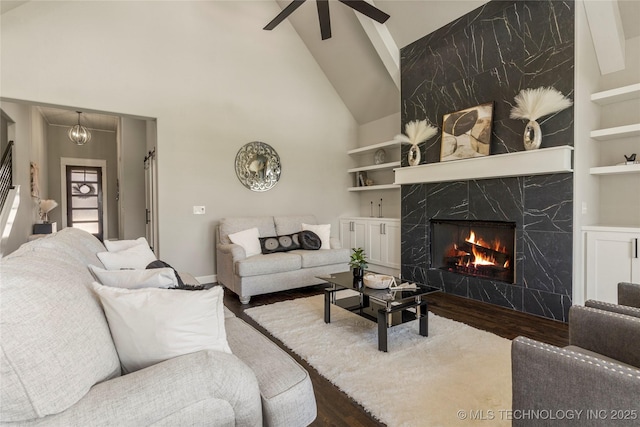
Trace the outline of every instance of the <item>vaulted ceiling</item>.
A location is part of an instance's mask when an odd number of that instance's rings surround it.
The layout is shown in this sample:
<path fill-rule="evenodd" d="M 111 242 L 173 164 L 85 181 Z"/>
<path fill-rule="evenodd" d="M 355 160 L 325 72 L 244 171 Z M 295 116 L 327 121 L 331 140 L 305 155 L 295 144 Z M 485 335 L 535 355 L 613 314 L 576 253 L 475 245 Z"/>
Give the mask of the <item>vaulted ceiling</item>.
<path fill-rule="evenodd" d="M 332 39 L 321 41 L 316 5 L 314 0 L 308 0 L 287 19 L 295 29 L 326 75 L 358 123 L 362 124 L 370 122 L 400 111 L 400 95 L 399 90 L 388 72 L 353 10 L 335 1 L 331 1 L 330 13 L 332 30 Z M 463 15 L 488 2 L 488 0 L 367 0 L 391 16 L 384 25 L 388 30 L 397 48 L 401 48 L 415 41 Z M 640 0 L 589 0 L 593 1 L 618 1 L 625 38 L 640 37 Z M 291 0 L 276 0 L 281 8 L 287 7 Z"/>
<path fill-rule="evenodd" d="M 330 12 L 332 39 L 321 40 L 315 0 L 308 0 L 272 31 L 276 31 L 287 25 L 292 25 L 358 123 L 363 124 L 400 112 L 400 93 L 397 85 L 380 55 L 379 48 L 365 30 L 355 11 L 338 1 L 330 0 Z M 487 2 L 489 0 L 366 0 L 391 16 L 383 25 L 375 23 L 375 26 L 385 27 L 380 31 L 389 35 L 393 46 L 386 53 L 395 51 L 413 42 Z M 607 0 L 618 1 L 625 37 L 630 38 L 640 36 L 640 0 Z M 4 13 L 27 2 L 3 0 L 0 4 L 0 12 Z M 73 111 L 58 115 L 65 118 L 65 123 L 77 115 Z M 275 0 L 282 9 L 289 4 L 291 0 Z M 54 112 L 48 111 L 50 123 L 55 120 Z M 264 32 L 264 39 L 268 40 L 269 32 Z M 96 124 L 102 119 L 96 118 Z"/>

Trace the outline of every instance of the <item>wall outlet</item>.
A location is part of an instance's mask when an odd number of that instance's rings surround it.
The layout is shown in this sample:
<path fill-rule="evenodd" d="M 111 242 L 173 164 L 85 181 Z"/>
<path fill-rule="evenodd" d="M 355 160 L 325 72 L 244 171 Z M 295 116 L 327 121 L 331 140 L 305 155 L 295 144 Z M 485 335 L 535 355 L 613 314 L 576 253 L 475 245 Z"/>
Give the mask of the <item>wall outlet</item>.
<path fill-rule="evenodd" d="M 196 215 L 204 215 L 205 213 L 205 206 L 193 206 L 193 214 Z"/>
<path fill-rule="evenodd" d="M 583 215 L 587 214 L 588 211 L 587 204 L 586 202 L 582 202 L 581 208 L 581 212 Z"/>

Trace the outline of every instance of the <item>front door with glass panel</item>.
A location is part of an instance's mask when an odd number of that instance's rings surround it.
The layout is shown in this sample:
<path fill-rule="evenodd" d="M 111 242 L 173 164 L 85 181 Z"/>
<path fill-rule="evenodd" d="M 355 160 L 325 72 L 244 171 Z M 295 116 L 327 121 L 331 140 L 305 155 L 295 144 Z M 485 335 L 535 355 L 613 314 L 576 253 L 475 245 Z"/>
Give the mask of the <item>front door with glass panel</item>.
<path fill-rule="evenodd" d="M 74 166 L 66 166 L 67 196 L 67 226 L 81 229 L 93 234 L 102 241 L 103 235 L 102 176 L 102 169 L 98 167 Z"/>

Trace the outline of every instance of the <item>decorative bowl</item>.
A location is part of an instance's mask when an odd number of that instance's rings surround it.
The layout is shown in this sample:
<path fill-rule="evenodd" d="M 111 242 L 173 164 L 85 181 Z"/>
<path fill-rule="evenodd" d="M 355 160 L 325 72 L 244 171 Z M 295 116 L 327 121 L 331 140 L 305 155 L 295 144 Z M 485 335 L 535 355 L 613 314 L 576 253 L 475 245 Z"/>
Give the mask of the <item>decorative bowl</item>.
<path fill-rule="evenodd" d="M 393 276 L 380 274 L 368 273 L 364 275 L 363 280 L 364 285 L 370 288 L 375 289 L 387 289 L 394 281 Z"/>

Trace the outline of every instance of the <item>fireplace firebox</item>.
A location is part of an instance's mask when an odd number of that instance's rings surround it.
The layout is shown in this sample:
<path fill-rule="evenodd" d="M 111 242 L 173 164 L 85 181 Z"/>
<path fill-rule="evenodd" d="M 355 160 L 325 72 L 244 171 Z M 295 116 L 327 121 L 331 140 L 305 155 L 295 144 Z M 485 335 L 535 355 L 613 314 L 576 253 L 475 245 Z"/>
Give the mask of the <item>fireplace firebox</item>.
<path fill-rule="evenodd" d="M 514 284 L 515 272 L 515 234 L 516 224 L 511 222 L 464 220 L 449 220 L 431 219 L 430 223 L 431 229 L 431 268 L 438 269 L 465 275 L 490 279 Z"/>

